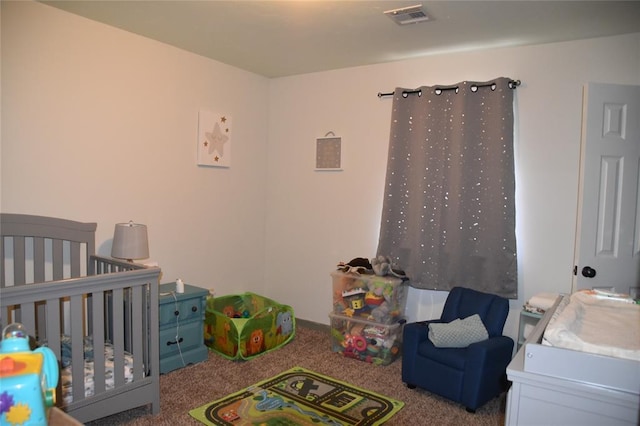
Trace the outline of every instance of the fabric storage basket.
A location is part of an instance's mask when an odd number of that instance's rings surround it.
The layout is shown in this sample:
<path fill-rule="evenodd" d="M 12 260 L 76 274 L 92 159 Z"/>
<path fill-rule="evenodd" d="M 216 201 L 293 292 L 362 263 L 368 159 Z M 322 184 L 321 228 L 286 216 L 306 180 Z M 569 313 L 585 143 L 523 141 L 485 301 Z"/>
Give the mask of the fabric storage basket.
<path fill-rule="evenodd" d="M 292 340 L 295 334 L 295 319 L 293 308 L 257 294 L 247 292 L 242 294 L 217 297 L 210 297 L 207 301 L 207 307 L 205 313 L 204 339 L 207 346 L 214 351 L 229 359 L 249 359 L 278 348 Z"/>

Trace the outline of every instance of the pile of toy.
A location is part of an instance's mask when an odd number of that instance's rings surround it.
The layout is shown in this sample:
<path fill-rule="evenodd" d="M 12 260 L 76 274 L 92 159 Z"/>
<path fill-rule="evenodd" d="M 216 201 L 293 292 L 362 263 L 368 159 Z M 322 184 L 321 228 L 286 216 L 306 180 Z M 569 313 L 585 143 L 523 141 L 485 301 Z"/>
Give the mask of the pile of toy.
<path fill-rule="evenodd" d="M 370 261 L 364 258 L 356 258 L 348 263 L 339 263 L 337 270 L 331 273 L 333 284 L 333 313 L 360 318 L 385 324 L 392 324 L 403 317 L 408 287 L 408 279 L 401 270 L 391 268 L 388 258 L 380 256 Z"/>
<path fill-rule="evenodd" d="M 331 273 L 333 284 L 333 310 L 330 314 L 332 339 L 332 351 L 341 353 L 345 356 L 377 364 L 386 365 L 396 359 L 400 352 L 402 328 L 408 288 L 408 279 L 403 271 L 392 267 L 389 257 L 379 256 L 370 260 L 363 258 L 356 258 L 347 263 L 339 262 L 337 270 Z"/>

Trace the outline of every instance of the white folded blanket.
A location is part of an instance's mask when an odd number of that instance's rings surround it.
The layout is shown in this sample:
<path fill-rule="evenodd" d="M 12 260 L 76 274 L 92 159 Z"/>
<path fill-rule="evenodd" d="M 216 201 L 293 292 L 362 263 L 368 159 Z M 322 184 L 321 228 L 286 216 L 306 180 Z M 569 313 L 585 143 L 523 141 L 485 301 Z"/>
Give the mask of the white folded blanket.
<path fill-rule="evenodd" d="M 558 297 L 558 293 L 538 293 L 529 299 L 528 304 L 529 305 L 544 311 L 552 307 Z"/>

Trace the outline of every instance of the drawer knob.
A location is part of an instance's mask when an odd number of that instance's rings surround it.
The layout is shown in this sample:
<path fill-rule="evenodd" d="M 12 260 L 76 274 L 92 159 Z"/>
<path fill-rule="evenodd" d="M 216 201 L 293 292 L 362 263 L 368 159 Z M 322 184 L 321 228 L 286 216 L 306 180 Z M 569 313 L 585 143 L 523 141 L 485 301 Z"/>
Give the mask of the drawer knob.
<path fill-rule="evenodd" d="M 198 307 L 196 306 L 192 306 L 191 310 L 193 311 L 191 312 L 196 312 L 198 311 Z"/>
<path fill-rule="evenodd" d="M 176 341 L 167 341 L 167 346 L 170 346 L 176 344 L 181 343 L 183 342 L 183 338 L 181 337 Z"/>
<path fill-rule="evenodd" d="M 175 316 L 179 316 L 179 310 L 175 310 L 174 313 Z"/>

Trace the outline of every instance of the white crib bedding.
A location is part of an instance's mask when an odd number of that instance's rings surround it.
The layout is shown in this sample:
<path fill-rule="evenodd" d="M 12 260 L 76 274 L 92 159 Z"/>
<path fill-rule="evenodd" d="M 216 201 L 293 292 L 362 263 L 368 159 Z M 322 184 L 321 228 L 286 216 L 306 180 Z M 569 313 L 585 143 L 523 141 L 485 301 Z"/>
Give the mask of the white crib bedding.
<path fill-rule="evenodd" d="M 61 341 L 61 365 L 62 363 L 61 376 L 62 395 L 64 406 L 73 402 L 73 384 L 71 368 L 71 340 L 69 336 L 62 336 Z M 94 375 L 93 344 L 91 336 L 84 337 L 84 394 L 86 398 L 94 395 Z M 113 346 L 109 343 L 105 343 L 104 354 L 105 352 L 105 389 L 109 390 L 114 388 L 114 355 Z M 133 382 L 133 356 L 129 353 L 125 351 L 124 360 L 124 369 L 125 383 Z"/>
<path fill-rule="evenodd" d="M 640 360 L 640 305 L 598 296 L 595 292 L 588 290 L 576 292 L 569 296 L 563 298 L 548 324 L 541 344 L 620 358 L 635 360 Z"/>

